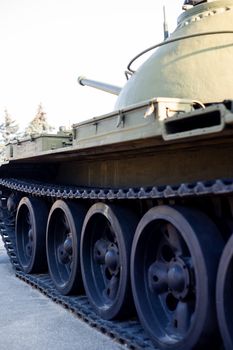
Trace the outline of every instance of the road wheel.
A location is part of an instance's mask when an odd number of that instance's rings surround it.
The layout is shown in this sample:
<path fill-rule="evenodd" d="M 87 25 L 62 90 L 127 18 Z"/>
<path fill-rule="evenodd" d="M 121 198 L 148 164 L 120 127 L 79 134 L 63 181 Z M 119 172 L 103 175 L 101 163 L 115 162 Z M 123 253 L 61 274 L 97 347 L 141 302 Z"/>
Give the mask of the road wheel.
<path fill-rule="evenodd" d="M 138 225 L 132 247 L 131 266 L 131 272 L 132 288 L 137 312 L 142 324 L 158 348 L 175 350 L 199 348 L 211 341 L 214 341 L 216 333 L 215 294 L 216 272 L 220 255 L 223 247 L 223 242 L 217 229 L 208 217 L 202 213 L 194 210 L 181 207 L 159 206 L 148 211 L 143 217 Z"/>
<path fill-rule="evenodd" d="M 131 245 L 137 222 L 137 220 L 130 211 L 115 205 L 109 205 L 102 203 L 97 203 L 90 208 L 86 216 L 82 232 L 81 245 L 81 263 L 84 287 L 89 300 L 98 314 L 105 319 L 110 319 L 122 317 L 131 313 L 133 307 L 131 295 L 130 278 L 130 257 Z"/>
<path fill-rule="evenodd" d="M 83 221 L 85 216 L 86 210 L 82 205 L 70 202 L 65 202 L 62 200 L 57 200 L 51 208 L 48 219 L 47 230 L 47 235 L 46 239 L 47 243 L 47 256 L 50 275 L 57 289 L 64 295 L 79 293 L 82 291 L 82 282 L 80 266 L 80 238 Z"/>
<path fill-rule="evenodd" d="M 232 298 L 233 292 L 233 234 L 228 241 L 226 245 L 222 254 L 219 266 L 217 278 L 217 291 L 216 295 L 217 301 L 217 311 L 219 326 L 224 344 L 226 350 L 230 350 L 233 349 L 233 321 L 232 317 L 233 311 L 233 302 Z"/>
<path fill-rule="evenodd" d="M 19 203 L 17 210 L 16 219 L 16 243 L 19 262 L 22 268 L 25 273 L 34 273 L 43 272 L 47 270 L 46 248 L 46 226 L 48 214 L 48 208 L 46 204 L 40 199 L 23 197 Z"/>

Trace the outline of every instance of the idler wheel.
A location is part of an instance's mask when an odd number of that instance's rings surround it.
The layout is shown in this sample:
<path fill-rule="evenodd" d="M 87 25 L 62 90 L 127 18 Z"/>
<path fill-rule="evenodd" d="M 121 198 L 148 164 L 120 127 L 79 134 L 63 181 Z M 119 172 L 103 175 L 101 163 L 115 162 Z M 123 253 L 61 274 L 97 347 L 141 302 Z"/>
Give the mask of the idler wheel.
<path fill-rule="evenodd" d="M 226 245 L 222 254 L 219 266 L 217 278 L 217 289 L 216 293 L 217 303 L 217 312 L 220 330 L 224 344 L 226 350 L 230 350 L 233 349 L 233 320 L 232 316 L 233 312 L 233 234 L 228 241 Z"/>
<path fill-rule="evenodd" d="M 79 204 L 57 200 L 51 208 L 48 219 L 47 230 L 47 256 L 50 275 L 57 289 L 64 295 L 78 293 L 82 291 L 82 282 L 80 266 L 80 241 L 82 225 L 86 212 L 85 208 Z"/>
<path fill-rule="evenodd" d="M 129 210 L 121 208 L 115 205 L 107 205 L 103 203 L 97 203 L 90 208 L 86 216 L 83 227 L 81 241 L 81 264 L 84 287 L 89 300 L 98 314 L 105 319 L 112 319 L 118 317 L 122 317 L 131 313 L 133 308 L 131 295 L 130 278 L 130 257 L 131 245 L 137 222 L 137 220 Z"/>
<path fill-rule="evenodd" d="M 46 228 L 48 213 L 48 209 L 46 204 L 42 200 L 35 198 L 31 198 L 23 197 L 19 203 L 17 210 L 16 219 L 16 243 L 18 258 L 20 264 L 22 268 L 25 273 L 34 273 L 43 272 L 47 270 L 46 248 Z"/>
<path fill-rule="evenodd" d="M 131 264 L 131 277 L 133 294 L 137 311 L 142 324 L 158 348 L 163 349 L 184 349 L 201 348 L 213 341 L 218 344 L 218 337 L 215 338 L 217 326 L 215 314 L 215 290 L 216 272 L 220 255 L 223 247 L 223 243 L 217 228 L 206 215 L 198 211 L 177 206 L 158 206 L 148 211 L 141 220 L 137 228 L 132 247 Z"/>

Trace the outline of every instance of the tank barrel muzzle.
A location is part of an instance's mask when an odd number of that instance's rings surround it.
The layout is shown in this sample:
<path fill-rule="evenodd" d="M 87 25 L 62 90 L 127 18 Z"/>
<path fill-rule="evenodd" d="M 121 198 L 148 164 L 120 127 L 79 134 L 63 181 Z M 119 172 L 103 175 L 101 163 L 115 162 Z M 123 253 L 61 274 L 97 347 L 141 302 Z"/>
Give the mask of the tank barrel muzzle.
<path fill-rule="evenodd" d="M 78 76 L 78 83 L 83 86 L 88 86 L 104 91 L 115 95 L 119 95 L 121 91 L 121 87 L 97 81 L 88 79 L 84 77 L 80 76 L 79 78 Z"/>

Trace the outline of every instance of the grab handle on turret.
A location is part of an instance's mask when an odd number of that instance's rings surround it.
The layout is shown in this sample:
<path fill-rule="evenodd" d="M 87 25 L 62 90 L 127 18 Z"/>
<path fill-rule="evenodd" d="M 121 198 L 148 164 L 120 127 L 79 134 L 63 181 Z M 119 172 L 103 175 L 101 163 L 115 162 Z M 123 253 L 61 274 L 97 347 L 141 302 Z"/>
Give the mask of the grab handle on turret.
<path fill-rule="evenodd" d="M 104 91 L 115 95 L 119 95 L 121 91 L 121 87 L 120 87 L 113 85 L 97 81 L 88 79 L 84 77 L 80 76 L 79 78 L 78 76 L 78 83 L 83 86 L 88 86 Z"/>

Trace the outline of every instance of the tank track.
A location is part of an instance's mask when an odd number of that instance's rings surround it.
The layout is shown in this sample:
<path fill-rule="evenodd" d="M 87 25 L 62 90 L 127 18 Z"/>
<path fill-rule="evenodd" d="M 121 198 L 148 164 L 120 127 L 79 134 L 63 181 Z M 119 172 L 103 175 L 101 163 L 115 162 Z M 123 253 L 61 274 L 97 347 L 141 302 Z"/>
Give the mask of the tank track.
<path fill-rule="evenodd" d="M 156 199 L 175 198 L 226 194 L 233 193 L 233 180 L 219 180 L 191 183 L 182 184 L 174 186 L 162 186 L 146 188 L 110 189 L 90 188 L 82 188 L 67 186 L 56 186 L 37 182 L 37 183 L 12 179 L 0 179 L 0 185 L 3 189 L 1 215 L 0 222 L 0 231 L 7 253 L 14 268 L 17 277 L 34 287 L 57 303 L 62 305 L 71 311 L 88 324 L 122 344 L 126 344 L 131 349 L 142 349 L 149 350 L 156 349 L 145 333 L 137 319 L 133 319 L 126 321 L 107 321 L 99 318 L 94 312 L 88 301 L 86 296 L 63 296 L 56 290 L 50 277 L 48 274 L 27 275 L 21 269 L 17 261 L 14 226 L 15 226 L 15 212 L 9 213 L 5 202 L 4 205 L 4 188 L 28 194 L 35 196 L 68 199 L 98 199 L 102 200 L 123 199 Z"/>
<path fill-rule="evenodd" d="M 183 183 L 179 185 L 170 185 L 149 187 L 133 188 L 121 188 L 117 189 L 105 188 L 83 188 L 72 186 L 63 186 L 47 184 L 38 182 L 32 183 L 29 181 L 24 181 L 13 179 L 0 179 L 0 185 L 9 189 L 41 197 L 49 197 L 67 199 L 91 199 L 110 200 L 119 199 L 117 200 L 126 199 L 161 199 L 183 197 L 189 197 L 206 195 L 211 194 L 215 195 L 233 193 L 233 179 L 216 180 L 208 181 L 201 181 L 190 183 Z"/>

